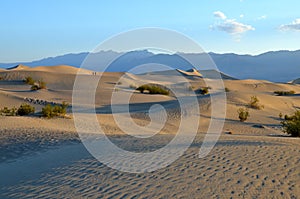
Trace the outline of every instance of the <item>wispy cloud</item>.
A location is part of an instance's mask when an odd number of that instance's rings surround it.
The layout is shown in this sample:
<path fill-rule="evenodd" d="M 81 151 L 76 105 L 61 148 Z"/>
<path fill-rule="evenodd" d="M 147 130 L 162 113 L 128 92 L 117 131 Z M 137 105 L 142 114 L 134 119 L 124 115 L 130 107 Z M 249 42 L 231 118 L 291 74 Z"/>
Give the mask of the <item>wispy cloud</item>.
<path fill-rule="evenodd" d="M 244 24 L 240 22 L 239 22 L 235 19 L 228 19 L 225 14 L 219 11 L 217 11 L 213 13 L 214 15 L 214 17 L 221 19 L 221 22 L 219 22 L 211 26 L 212 28 L 213 29 L 221 31 L 234 35 L 239 35 L 246 32 L 251 30 L 255 30 L 255 28 L 250 25 Z"/>
<path fill-rule="evenodd" d="M 225 20 L 227 18 L 225 14 L 224 13 L 220 11 L 217 11 L 213 13 L 214 15 L 214 17 L 219 18 Z"/>
<path fill-rule="evenodd" d="M 293 22 L 289 24 L 285 24 L 280 26 L 279 29 L 285 31 L 300 31 L 300 18 L 293 21 Z"/>

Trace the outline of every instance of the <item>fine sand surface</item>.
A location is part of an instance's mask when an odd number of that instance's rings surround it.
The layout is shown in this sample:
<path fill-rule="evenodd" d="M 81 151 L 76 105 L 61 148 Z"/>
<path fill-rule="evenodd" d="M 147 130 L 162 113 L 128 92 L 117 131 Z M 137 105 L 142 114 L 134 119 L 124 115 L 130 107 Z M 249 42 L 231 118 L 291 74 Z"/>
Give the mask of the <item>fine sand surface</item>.
<path fill-rule="evenodd" d="M 227 89 L 227 111 L 225 124 L 218 142 L 209 154 L 203 158 L 198 157 L 200 147 L 203 142 L 210 121 L 211 111 L 210 96 L 197 95 L 201 115 L 199 119 L 200 125 L 195 140 L 183 156 L 165 168 L 150 172 L 136 174 L 123 172 L 112 169 L 99 162 L 85 149 L 76 131 L 70 107 L 71 119 L 56 118 L 52 119 L 40 118 L 39 113 L 32 116 L 20 117 L 0 116 L 0 198 L 298 198 L 300 194 L 300 139 L 287 137 L 281 130 L 279 113 L 290 114 L 300 107 L 300 85 L 274 83 L 262 80 L 233 80 L 229 78 L 223 81 Z M 168 96 L 143 94 L 133 91 L 132 87 L 147 83 L 159 83 L 177 87 L 184 85 L 187 90 L 191 89 L 196 90 L 203 86 L 208 86 L 212 80 L 205 81 L 193 71 L 183 73 L 188 79 L 189 85 L 176 75 L 160 73 L 136 75 L 124 73 L 104 73 L 96 90 L 95 101 L 97 117 L 100 124 L 113 143 L 126 150 L 136 152 L 147 152 L 156 150 L 170 142 L 176 134 L 181 115 L 176 110 L 176 98 L 172 95 Z M 16 107 L 25 102 L 35 106 L 37 112 L 41 111 L 45 103 L 62 103 L 62 101 L 72 102 L 72 91 L 77 69 L 67 66 L 43 67 L 30 68 L 22 65 L 12 69 L 0 71 L 0 91 L 0 107 Z M 132 119 L 139 125 L 144 126 L 150 123 L 149 117 L 146 113 L 150 106 L 157 103 L 167 107 L 168 120 L 161 132 L 152 138 L 142 140 L 126 136 L 116 124 L 110 109 L 112 92 L 116 92 L 122 96 L 133 92 L 129 102 Z M 238 122 L 237 109 L 245 106 L 254 94 L 266 108 L 262 110 L 249 109 L 251 117 L 244 123 Z M 42 79 L 47 83 L 47 90 L 30 91 L 30 86 L 21 81 L 28 75 L 37 80 Z M 100 74 L 94 75 L 92 71 L 83 71 L 80 77 L 86 81 L 96 81 Z M 272 93 L 277 90 L 294 90 L 297 94 L 290 96 L 276 96 Z M 120 105 L 118 99 L 115 104 Z"/>

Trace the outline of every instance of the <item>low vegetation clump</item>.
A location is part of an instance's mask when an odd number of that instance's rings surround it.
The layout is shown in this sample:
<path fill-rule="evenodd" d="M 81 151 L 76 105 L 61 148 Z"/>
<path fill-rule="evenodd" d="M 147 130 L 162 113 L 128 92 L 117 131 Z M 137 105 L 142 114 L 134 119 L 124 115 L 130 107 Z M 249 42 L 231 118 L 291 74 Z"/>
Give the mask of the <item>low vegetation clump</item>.
<path fill-rule="evenodd" d="M 264 105 L 262 105 L 259 103 L 259 99 L 255 96 L 252 96 L 249 103 L 249 107 L 255 109 L 260 110 L 264 108 Z"/>
<path fill-rule="evenodd" d="M 230 92 L 230 89 L 226 87 L 225 88 L 225 92 Z"/>
<path fill-rule="evenodd" d="M 283 131 L 288 134 L 289 134 L 293 137 L 300 137 L 300 112 L 299 110 L 294 113 L 294 114 L 290 116 L 286 115 L 284 119 L 281 123 L 283 127 Z"/>
<path fill-rule="evenodd" d="M 237 112 L 238 112 L 238 116 L 241 122 L 243 122 L 247 120 L 250 115 L 248 109 L 244 108 L 239 108 Z"/>
<path fill-rule="evenodd" d="M 199 89 L 198 92 L 203 95 L 209 94 L 209 89 L 212 89 L 209 87 L 203 87 Z"/>
<path fill-rule="evenodd" d="M 294 95 L 295 93 L 296 92 L 292 90 L 290 91 L 275 91 L 274 94 L 277 94 L 279 96 L 283 96 Z"/>
<path fill-rule="evenodd" d="M 46 89 L 46 82 L 45 82 L 41 80 L 40 79 L 37 83 L 33 83 L 35 84 L 31 86 L 31 90 L 34 91 L 42 89 Z"/>
<path fill-rule="evenodd" d="M 46 82 L 42 81 L 44 80 L 39 80 L 38 83 L 38 88 L 41 89 L 46 89 Z"/>
<path fill-rule="evenodd" d="M 49 118 L 58 117 L 65 117 L 66 113 L 67 113 L 67 109 L 69 105 L 68 103 L 64 102 L 60 105 L 57 105 L 53 106 L 49 104 L 48 104 L 43 108 L 42 109 L 42 116 L 45 117 Z"/>
<path fill-rule="evenodd" d="M 35 107 L 32 106 L 28 104 L 25 103 L 23 104 L 19 107 L 17 111 L 17 115 L 23 116 L 25 115 L 34 114 L 35 110 Z"/>
<path fill-rule="evenodd" d="M 159 86 L 150 84 L 146 84 L 146 85 L 139 86 L 139 87 L 135 89 L 139 91 L 142 93 L 146 92 L 144 91 L 149 92 L 149 94 L 154 94 L 169 95 L 169 91 Z"/>
<path fill-rule="evenodd" d="M 0 110 L 0 115 L 5 116 L 16 116 L 17 110 L 15 107 L 11 108 L 5 107 L 1 109 Z"/>
<path fill-rule="evenodd" d="M 45 82 L 42 80 L 40 80 L 36 82 L 32 77 L 29 76 L 25 78 L 24 82 L 29 85 L 31 85 L 31 90 L 33 91 L 42 89 L 46 89 L 46 82 Z"/>
<path fill-rule="evenodd" d="M 25 78 L 24 82 L 29 85 L 34 85 L 35 84 L 35 80 L 31 77 L 29 76 Z"/>
<path fill-rule="evenodd" d="M 34 114 L 35 110 L 35 107 L 32 106 L 28 104 L 25 103 L 21 105 L 20 106 L 18 109 L 14 107 L 12 108 L 5 107 L 2 109 L 0 109 L 0 115 L 5 116 L 23 116 L 27 115 Z"/>

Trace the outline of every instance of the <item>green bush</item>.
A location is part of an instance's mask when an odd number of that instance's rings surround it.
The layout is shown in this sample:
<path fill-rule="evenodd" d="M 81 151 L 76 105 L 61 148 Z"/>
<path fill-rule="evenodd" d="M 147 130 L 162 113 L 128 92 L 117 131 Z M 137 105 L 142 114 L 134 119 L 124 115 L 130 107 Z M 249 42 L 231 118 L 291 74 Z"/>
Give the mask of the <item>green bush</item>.
<path fill-rule="evenodd" d="M 295 91 L 291 91 L 293 90 L 289 91 L 274 91 L 274 94 L 277 94 L 279 96 L 284 96 L 291 95 L 295 94 Z"/>
<path fill-rule="evenodd" d="M 260 110 L 264 108 L 264 105 L 262 105 L 259 103 L 259 99 L 255 96 L 252 96 L 249 103 L 250 108 L 252 108 Z"/>
<path fill-rule="evenodd" d="M 39 86 L 35 84 L 31 86 L 31 90 L 34 91 L 39 90 Z"/>
<path fill-rule="evenodd" d="M 25 103 L 23 104 L 19 107 L 17 111 L 17 115 L 18 115 L 22 116 L 32 114 L 30 113 L 34 114 L 35 110 L 35 107 L 32 106 L 28 104 Z"/>
<path fill-rule="evenodd" d="M 38 90 L 42 89 L 46 89 L 46 82 L 42 81 L 44 80 L 40 80 L 37 82 L 31 77 L 29 76 L 25 78 L 24 82 L 29 85 L 31 85 L 31 90 L 35 91 Z"/>
<path fill-rule="evenodd" d="M 40 80 L 39 79 L 38 84 L 39 89 L 46 89 L 46 82 L 42 81 L 44 80 Z"/>
<path fill-rule="evenodd" d="M 14 107 L 10 109 L 7 107 L 2 108 L 4 109 L 0 109 L 0 115 L 7 116 L 16 116 L 17 112 L 17 109 Z"/>
<path fill-rule="evenodd" d="M 64 102 L 63 101 L 62 105 L 57 105 L 53 106 L 49 104 L 48 104 L 43 108 L 42 109 L 42 116 L 45 117 L 49 118 L 58 117 L 58 116 L 61 117 L 65 117 L 66 113 L 67 113 L 67 109 L 69 105 L 68 103 Z"/>
<path fill-rule="evenodd" d="M 293 137 L 300 137 L 300 111 L 296 111 L 293 115 L 289 116 L 286 115 L 285 118 L 285 120 L 281 122 L 281 123 L 283 127 L 283 131 L 288 134 L 289 134 Z"/>
<path fill-rule="evenodd" d="M 243 122 L 247 120 L 250 115 L 248 109 L 243 108 L 239 108 L 237 112 L 238 112 L 238 116 L 241 122 Z"/>
<path fill-rule="evenodd" d="M 34 79 L 31 77 L 29 76 L 25 78 L 24 82 L 29 85 L 34 85 L 35 83 Z"/>
<path fill-rule="evenodd" d="M 203 95 L 209 94 L 209 89 L 211 89 L 211 87 L 203 87 L 199 89 L 198 88 L 198 92 Z"/>
<path fill-rule="evenodd" d="M 156 94 L 169 95 L 169 91 L 161 87 L 156 85 L 146 84 L 147 85 L 143 85 L 135 89 L 141 92 L 141 93 L 145 93 L 143 92 L 148 91 L 150 95 L 151 94 Z"/>
<path fill-rule="evenodd" d="M 28 104 L 25 103 L 21 105 L 18 109 L 14 107 L 10 109 L 11 108 L 5 107 L 2 109 L 0 109 L 0 115 L 7 116 L 14 116 L 18 115 L 21 116 L 28 115 L 32 113 L 32 115 L 35 111 L 35 107 L 31 106 Z"/>

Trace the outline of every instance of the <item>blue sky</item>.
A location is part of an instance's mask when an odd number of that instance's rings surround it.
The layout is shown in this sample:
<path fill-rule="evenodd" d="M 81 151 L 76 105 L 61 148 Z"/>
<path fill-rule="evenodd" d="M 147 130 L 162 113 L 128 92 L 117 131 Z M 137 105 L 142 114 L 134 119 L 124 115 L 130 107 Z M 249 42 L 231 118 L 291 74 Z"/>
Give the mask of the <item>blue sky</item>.
<path fill-rule="evenodd" d="M 173 0 L 129 1 L 114 0 L 106 1 L 47 0 L 40 1 L 36 0 L 10 0 L 0 2 L 0 62 L 6 62 L 29 61 L 47 57 L 93 50 L 100 42 L 118 33 L 137 28 L 148 27 L 157 27 L 175 30 L 193 38 L 207 52 L 213 51 L 219 53 L 231 52 L 242 54 L 259 54 L 267 51 L 282 50 L 295 50 L 300 49 L 300 2 L 296 0 L 261 0 L 191 0 L 179 1 Z"/>

